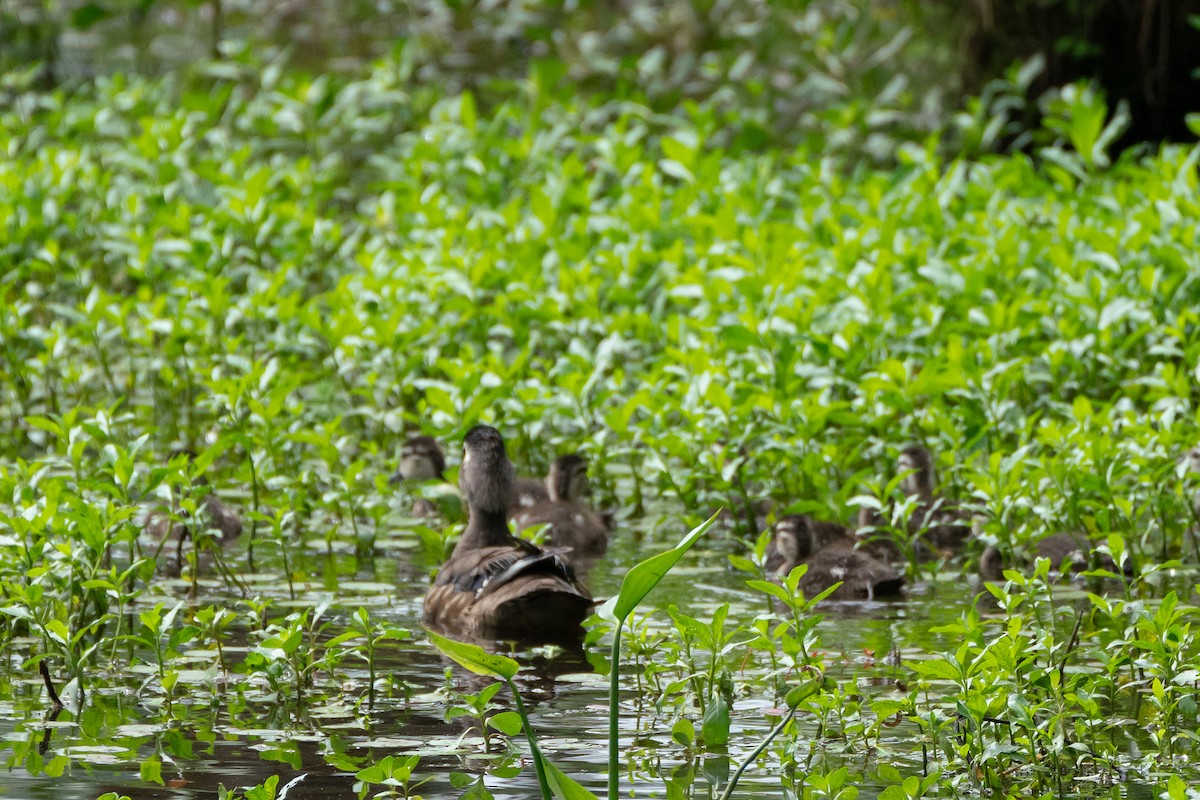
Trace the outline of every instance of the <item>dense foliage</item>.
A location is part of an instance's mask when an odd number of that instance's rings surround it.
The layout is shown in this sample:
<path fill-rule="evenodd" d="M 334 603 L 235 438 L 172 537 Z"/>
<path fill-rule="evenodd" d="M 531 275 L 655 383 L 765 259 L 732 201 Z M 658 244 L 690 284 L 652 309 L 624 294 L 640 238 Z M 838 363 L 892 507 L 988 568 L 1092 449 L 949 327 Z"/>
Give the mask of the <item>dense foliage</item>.
<path fill-rule="evenodd" d="M 1117 783 L 1129 773 L 1180 798 L 1194 773 L 1197 682 L 1190 587 L 1196 560 L 1191 479 L 1179 459 L 1197 440 L 1196 380 L 1200 372 L 1197 151 L 1178 147 L 1109 164 L 1107 108 L 1095 94 L 1073 86 L 1054 101 L 1034 155 L 945 159 L 936 140 L 899 146 L 894 170 L 874 171 L 842 159 L 836 134 L 790 149 L 728 144 L 725 107 L 708 101 L 665 113 L 640 102 L 563 98 L 555 67 L 539 67 L 503 102 L 481 113 L 472 96 L 414 89 L 402 57 L 355 78 L 318 77 L 233 61 L 211 66 L 206 85 L 111 77 L 68 93 L 9 92 L 0 120 L 0 325 L 7 376 L 0 389 L 0 448 L 0 695 L 24 697 L 22 720 L 35 717 L 34 661 L 44 658 L 85 697 L 131 691 L 162 729 L 141 776 L 160 781 L 162 747 L 183 759 L 175 703 L 203 705 L 231 671 L 248 683 L 237 703 L 289 697 L 289 724 L 317 724 L 298 709 L 356 663 L 410 634 L 347 603 L 335 578 L 328 602 L 290 601 L 289 587 L 254 573 L 254 558 L 281 556 L 284 583 L 303 582 L 301 554 L 316 547 L 373 558 L 381 530 L 395 531 L 386 483 L 402 436 L 418 428 L 452 444 L 476 420 L 499 425 L 517 462 L 536 473 L 556 450 L 583 449 L 602 494 L 636 527 L 667 518 L 672 532 L 724 505 L 740 509 L 759 496 L 830 518 L 851 517 L 858 496 L 883 493 L 896 451 L 915 440 L 933 447 L 949 491 L 979 507 L 980 533 L 963 560 L 938 568 L 957 581 L 988 542 L 1018 561 L 1046 532 L 1085 531 L 1136 572 L 1065 600 L 1042 570 L 991 591 L 999 610 L 962 609 L 949 653 L 907 653 L 887 694 L 863 698 L 853 674 L 808 702 L 807 713 L 849 753 L 883 750 L 871 774 L 895 798 L 993 788 L 1019 795 Z M 824 659 L 810 607 L 792 594 L 759 580 L 754 614 L 693 618 L 684 606 L 625 631 L 656 711 L 670 721 L 681 752 L 716 745 L 739 696 L 781 697 L 793 672 Z M 139 512 L 177 490 L 195 510 L 198 473 L 249 511 L 250 544 L 219 572 L 239 608 L 181 603 L 186 586 L 155 578 L 154 546 L 139 538 Z M 796 730 L 770 750 L 785 786 L 807 797 L 850 797 L 845 771 L 815 769 Z M 416 764 L 396 757 L 359 780 L 405 787 Z M 34 772 L 64 770 L 68 755 L 46 767 L 32 742 L 13 745 L 9 759 Z M 494 708 L 485 690 L 458 701 L 463 715 L 486 719 Z M 442 532 L 404 526 L 400 538 L 442 552 Z M 182 675 L 172 662 L 199 647 L 218 663 Z M 1005 120 L 982 112 L 959 129 L 986 138 Z M 372 665 L 369 690 L 404 697 L 404 677 L 377 678 Z M 910 739 L 885 740 L 893 716 L 914 724 Z M 735 566 L 758 578 L 763 543 Z M 195 465 L 169 455 L 182 446 L 202 452 Z M 329 762 L 351 771 L 360 767 L 338 752 Z M 394 589 L 410 605 L 422 586 Z M 909 577 L 938 582 L 929 565 Z"/>

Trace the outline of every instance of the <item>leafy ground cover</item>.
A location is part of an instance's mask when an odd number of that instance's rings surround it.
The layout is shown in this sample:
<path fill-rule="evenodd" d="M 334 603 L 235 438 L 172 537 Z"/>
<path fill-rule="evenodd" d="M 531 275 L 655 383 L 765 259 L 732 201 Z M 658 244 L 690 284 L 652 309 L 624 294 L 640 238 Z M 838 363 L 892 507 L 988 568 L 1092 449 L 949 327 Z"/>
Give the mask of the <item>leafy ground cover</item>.
<path fill-rule="evenodd" d="M 626 788 L 703 797 L 728 782 L 729 756 L 745 755 L 780 716 L 790 686 L 810 667 L 832 677 L 758 760 L 774 788 L 806 797 L 888 796 L 1116 796 L 1128 782 L 1175 800 L 1196 780 L 1195 478 L 1180 459 L 1197 441 L 1197 150 L 1177 146 L 1107 161 L 1104 106 L 1085 91 L 1064 92 L 1033 155 L 949 159 L 934 139 L 897 148 L 893 170 L 852 165 L 814 144 L 788 151 L 744 141 L 715 149 L 728 113 L 702 103 L 664 114 L 637 103 L 562 98 L 542 71 L 485 114 L 470 96 L 413 89 L 402 61 L 384 61 L 354 80 L 222 63 L 203 85 L 112 77 L 67 94 L 8 91 L 0 121 L 0 325 L 5 361 L 0 452 L 0 707 L 8 762 L 39 788 L 65 772 L 88 772 L 78 797 L 102 793 L 106 764 L 135 769 L 147 786 L 169 780 L 217 739 L 280 731 L 264 758 L 296 770 L 316 758 L 361 793 L 420 793 L 418 781 L 454 772 L 453 789 L 481 797 L 522 773 L 520 727 L 491 687 L 440 674 L 416 621 L 426 579 L 454 531 L 406 519 L 404 493 L 388 486 L 399 442 L 417 428 L 453 444 L 473 422 L 496 423 L 525 472 L 540 473 L 556 451 L 585 451 L 601 505 L 619 507 L 623 528 L 599 587 L 615 593 L 620 568 L 669 545 L 721 505 L 735 512 L 680 568 L 721 573 L 713 598 L 676 590 L 672 607 L 633 617 L 624 631 Z M 918 643 L 841 662 L 838 623 L 822 626 L 807 601 L 761 580 L 761 550 L 744 512 L 756 500 L 846 520 L 867 495 L 884 496 L 895 453 L 914 440 L 935 449 L 947 492 L 976 506 L 981 534 L 960 561 L 911 566 L 912 602 L 952 613 Z M 139 538 L 140 515 L 175 492 L 192 512 L 205 490 L 197 476 L 247 515 L 239 544 L 167 580 L 156 572 L 158 545 Z M 1019 560 L 1041 536 L 1064 529 L 1092 535 L 1131 573 L 1062 586 L 1042 567 L 1001 587 L 962 589 L 986 543 Z M 440 715 L 473 726 L 436 754 L 414 745 Z M 45 662 L 68 708 L 48 724 L 37 662 Z M 597 619 L 582 669 L 599 668 L 615 627 Z M 552 725 L 570 682 L 555 687 L 535 725 Z M 347 730 L 384 730 L 394 738 L 347 744 Z M 229 796 L 270 797 L 277 780 Z M 888 609 L 893 628 L 922 612 Z"/>

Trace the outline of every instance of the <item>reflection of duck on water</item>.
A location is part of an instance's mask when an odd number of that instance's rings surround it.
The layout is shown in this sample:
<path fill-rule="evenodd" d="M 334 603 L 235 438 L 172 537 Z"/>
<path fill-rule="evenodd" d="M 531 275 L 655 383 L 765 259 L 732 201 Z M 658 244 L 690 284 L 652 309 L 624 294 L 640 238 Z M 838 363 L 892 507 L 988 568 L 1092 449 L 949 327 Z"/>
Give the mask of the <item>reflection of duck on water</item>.
<path fill-rule="evenodd" d="M 494 428 L 480 425 L 471 429 L 464 439 L 464 455 L 458 478 L 469 516 L 468 523 L 448 561 L 442 566 L 424 600 L 424 620 L 428 626 L 460 634 L 498 639 L 549 641 L 577 638 L 582 635 L 581 623 L 595 605 L 589 593 L 576 579 L 562 548 L 543 549 L 514 537 L 508 529 L 507 513 L 512 501 L 514 474 L 500 435 Z"/>

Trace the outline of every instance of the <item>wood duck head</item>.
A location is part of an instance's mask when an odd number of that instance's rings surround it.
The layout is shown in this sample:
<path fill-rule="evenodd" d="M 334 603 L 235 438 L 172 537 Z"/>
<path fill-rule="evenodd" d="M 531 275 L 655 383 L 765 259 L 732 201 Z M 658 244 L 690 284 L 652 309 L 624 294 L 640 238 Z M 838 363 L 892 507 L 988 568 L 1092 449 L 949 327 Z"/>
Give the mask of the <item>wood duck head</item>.
<path fill-rule="evenodd" d="M 502 437 L 496 429 L 485 425 L 477 425 L 468 431 L 464 439 L 464 451 L 459 473 L 459 486 L 472 517 L 477 512 L 505 515 L 512 502 L 515 479 L 515 471 L 507 456 Z"/>

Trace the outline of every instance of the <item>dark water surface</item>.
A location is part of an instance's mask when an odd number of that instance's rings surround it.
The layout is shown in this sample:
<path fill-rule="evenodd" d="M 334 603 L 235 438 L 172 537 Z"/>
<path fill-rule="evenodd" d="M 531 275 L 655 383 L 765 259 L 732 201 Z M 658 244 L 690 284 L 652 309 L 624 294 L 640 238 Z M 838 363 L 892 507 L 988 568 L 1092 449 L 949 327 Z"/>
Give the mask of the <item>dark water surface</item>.
<path fill-rule="evenodd" d="M 235 674 L 232 688 L 199 706 L 193 693 L 173 708 L 170 723 L 159 723 L 161 695 L 137 690 L 152 672 L 111 682 L 122 688 L 92 693 L 81 716 L 69 709 L 49 724 L 41 684 L 35 672 L 23 675 L 22 658 L 14 653 L 4 660 L 15 696 L 0 699 L 0 735 L 8 770 L 0 774 L 0 796 L 38 800 L 88 800 L 110 790 L 136 798 L 216 798 L 219 787 L 252 786 L 277 773 L 289 800 L 355 796 L 353 772 L 334 756 L 420 755 L 415 779 L 431 779 L 415 791 L 425 797 L 458 796 L 463 792 L 450 784 L 450 772 L 481 775 L 492 759 L 464 718 L 445 722 L 446 700 L 435 693 L 447 682 L 448 665 L 420 633 L 421 598 L 430 572 L 407 519 L 397 514 L 393 527 L 381 533 L 373 557 L 361 559 L 348 552 L 325 553 L 323 541 L 304 552 L 296 607 L 312 607 L 323 597 L 332 601 L 330 637 L 336 635 L 357 606 L 414 632 L 412 641 L 381 648 L 376 669 L 401 679 L 409 691 L 381 695 L 369 714 L 365 703 L 367 674 L 364 663 L 348 657 L 338 674 L 339 685 L 318 685 L 300 718 L 276 702 L 264 683 L 251 689 Z M 956 620 L 980 589 L 974 581 L 956 577 L 913 585 L 902 602 L 826 603 L 818 632 L 832 678 L 854 681 L 862 694 L 901 697 L 894 658 L 953 648 L 952 640 L 929 629 Z M 605 792 L 608 638 L 577 655 L 542 649 L 519 654 L 524 666 L 519 679 L 543 749 L 563 770 L 599 795 Z M 671 742 L 672 713 L 639 703 L 634 672 L 626 660 L 622 709 L 623 780 L 638 772 L 637 795 L 665 797 L 661 775 L 694 776 L 693 797 L 709 797 L 732 768 L 725 758 L 701 753 L 684 762 L 685 750 Z M 688 615 L 707 620 L 721 603 L 731 604 L 730 623 L 764 613 L 763 597 L 745 588 L 746 576 L 729 568 L 727 554 L 740 546 L 727 531 L 714 529 L 647 600 L 646 608 L 675 603 Z M 686 526 L 674 519 L 661 524 L 625 522 L 616 534 L 608 557 L 595 566 L 588 580 L 597 598 L 613 595 L 629 565 L 678 541 Z M 764 684 L 761 694 L 742 692 L 735 703 L 729 759 L 736 763 L 772 725 L 775 699 Z M 872 773 L 870 753 L 841 753 L 841 743 L 821 741 L 814 721 L 801 719 L 810 756 L 827 771 L 850 759 L 853 773 Z M 249 583 L 253 594 L 279 600 L 270 617 L 286 614 L 288 593 L 280 560 L 263 548 Z M 781 795 L 777 758 L 768 755 L 744 775 L 738 796 Z M 513 778 L 487 777 L 486 786 L 497 797 L 525 798 L 538 795 L 531 764 Z M 209 568 L 204 572 L 199 605 L 239 600 Z M 215 658 L 213 651 L 194 651 L 180 680 L 200 681 Z M 165 788 L 141 781 L 138 765 L 158 751 Z M 914 748 L 907 742 L 885 758 L 905 774 L 919 774 L 922 764 L 904 762 Z M 249 649 L 244 630 L 234 629 L 224 654 L 235 665 Z M 450 679 L 462 690 L 476 691 L 488 683 L 454 668 Z M 898 743 L 917 734 L 907 721 L 884 733 Z M 174 599 L 186 598 L 186 581 L 164 584 Z M 229 555 L 232 563 L 245 565 L 244 540 Z M 669 617 L 660 610 L 651 617 L 651 626 L 669 628 Z M 865 784 L 859 797 L 873 797 L 879 788 Z M 502 737 L 494 733 L 493 755 L 502 752 Z M 753 686 L 753 667 L 737 681 Z M 879 742 L 882 759 L 889 740 Z"/>

